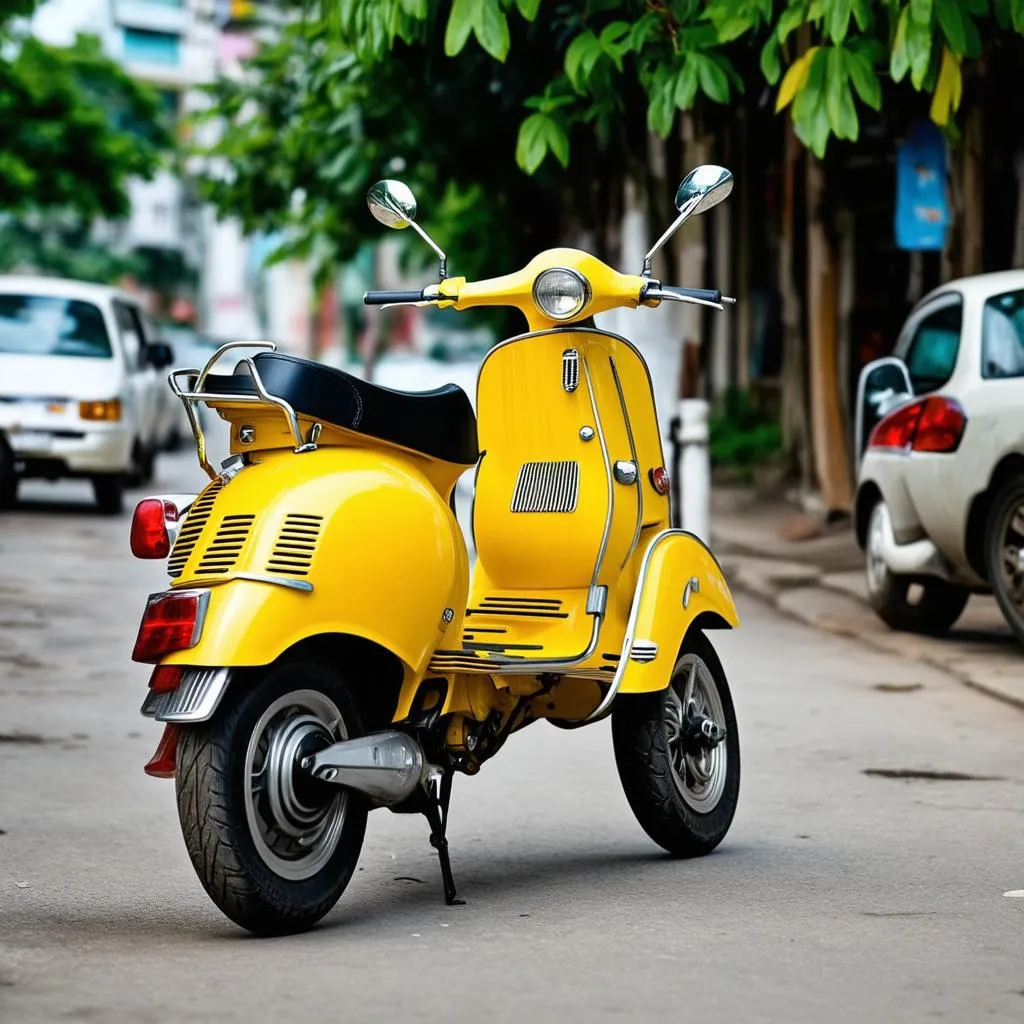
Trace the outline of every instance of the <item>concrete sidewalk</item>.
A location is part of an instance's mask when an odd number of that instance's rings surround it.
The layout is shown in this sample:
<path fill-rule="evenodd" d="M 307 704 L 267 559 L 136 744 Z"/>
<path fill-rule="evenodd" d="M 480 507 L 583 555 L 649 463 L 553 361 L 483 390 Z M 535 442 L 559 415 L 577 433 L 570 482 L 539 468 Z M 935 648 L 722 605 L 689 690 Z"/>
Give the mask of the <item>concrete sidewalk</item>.
<path fill-rule="evenodd" d="M 862 557 L 849 526 L 826 527 L 821 535 L 798 541 L 782 539 L 784 534 L 799 533 L 803 518 L 795 507 L 782 499 L 763 500 L 744 488 L 718 488 L 712 500 L 712 544 L 734 589 L 758 596 L 794 618 L 835 634 L 857 638 L 870 646 L 943 669 L 973 688 L 1024 709 L 1024 651 L 1013 637 L 992 597 L 973 595 L 956 626 L 946 637 L 936 638 L 893 631 L 877 618 L 867 602 Z"/>

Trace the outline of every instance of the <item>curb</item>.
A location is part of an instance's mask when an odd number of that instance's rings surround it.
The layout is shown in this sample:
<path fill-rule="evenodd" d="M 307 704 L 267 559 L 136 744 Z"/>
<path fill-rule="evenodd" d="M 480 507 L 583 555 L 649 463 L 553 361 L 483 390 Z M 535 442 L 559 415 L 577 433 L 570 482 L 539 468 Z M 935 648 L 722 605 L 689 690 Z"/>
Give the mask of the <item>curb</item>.
<path fill-rule="evenodd" d="M 1024 711 L 1024 659 L 1017 651 L 973 653 L 964 652 L 949 641 L 920 635 L 898 633 L 881 624 L 867 605 L 844 588 L 829 585 L 824 572 L 806 564 L 751 557 L 733 550 L 722 556 L 729 584 L 733 589 L 758 599 L 790 618 L 816 629 L 863 642 L 873 649 L 916 661 L 943 672 L 970 688 Z M 963 664 L 966 662 L 983 662 L 979 665 Z"/>

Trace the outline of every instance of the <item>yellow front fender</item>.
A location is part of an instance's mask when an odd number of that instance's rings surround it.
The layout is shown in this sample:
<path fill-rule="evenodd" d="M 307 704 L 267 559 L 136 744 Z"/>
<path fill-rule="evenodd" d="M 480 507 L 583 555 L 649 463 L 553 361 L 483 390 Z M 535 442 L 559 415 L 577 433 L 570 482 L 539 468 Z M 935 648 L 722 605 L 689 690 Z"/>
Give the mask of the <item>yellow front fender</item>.
<path fill-rule="evenodd" d="M 666 530 L 656 536 L 645 554 L 627 628 L 616 679 L 619 693 L 641 693 L 661 690 L 668 686 L 680 648 L 689 628 L 734 628 L 739 625 L 738 613 L 723 573 L 713 554 L 699 538 L 682 530 Z"/>

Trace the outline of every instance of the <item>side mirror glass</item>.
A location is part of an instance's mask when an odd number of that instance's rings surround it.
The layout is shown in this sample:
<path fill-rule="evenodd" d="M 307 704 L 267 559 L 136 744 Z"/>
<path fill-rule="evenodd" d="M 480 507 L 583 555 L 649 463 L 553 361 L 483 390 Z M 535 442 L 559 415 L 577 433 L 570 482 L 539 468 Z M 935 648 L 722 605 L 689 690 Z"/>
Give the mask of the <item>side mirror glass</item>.
<path fill-rule="evenodd" d="M 882 419 L 896 408 L 915 396 L 907 367 L 899 358 L 890 356 L 870 362 L 862 370 L 858 381 L 855 434 L 856 454 L 858 462 L 865 449 L 872 430 Z"/>
<path fill-rule="evenodd" d="M 403 182 L 391 179 L 385 179 L 374 184 L 367 193 L 367 202 L 370 212 L 379 223 L 394 229 L 405 229 L 415 221 L 417 210 L 417 202 L 411 189 Z"/>
<path fill-rule="evenodd" d="M 679 186 L 675 199 L 675 204 L 680 213 L 691 215 L 700 214 L 719 204 L 731 194 L 734 181 L 732 173 L 726 168 L 716 165 L 701 165 L 690 172 Z"/>
<path fill-rule="evenodd" d="M 148 360 L 153 367 L 159 370 L 164 369 L 173 364 L 175 358 L 171 346 L 165 342 L 160 341 L 156 341 L 149 344 L 147 351 Z"/>

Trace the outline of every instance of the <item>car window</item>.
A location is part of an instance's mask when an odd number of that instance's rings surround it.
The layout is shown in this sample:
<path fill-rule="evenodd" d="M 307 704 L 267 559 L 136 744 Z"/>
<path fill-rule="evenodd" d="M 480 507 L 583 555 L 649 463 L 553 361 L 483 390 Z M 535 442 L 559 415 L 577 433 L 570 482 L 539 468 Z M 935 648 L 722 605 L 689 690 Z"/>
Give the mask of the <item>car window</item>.
<path fill-rule="evenodd" d="M 958 301 L 926 316 L 917 324 L 907 350 L 906 363 L 915 393 L 921 394 L 940 389 L 953 375 L 959 350 L 962 324 L 962 303 Z"/>
<path fill-rule="evenodd" d="M 982 377 L 987 378 L 1024 377 L 1024 289 L 991 297 L 985 303 L 982 325 Z"/>
<path fill-rule="evenodd" d="M 114 307 L 118 328 L 129 366 L 135 368 L 143 368 L 145 364 L 144 355 L 144 343 L 145 337 L 138 311 L 126 303 L 115 300 Z"/>
<path fill-rule="evenodd" d="M 3 294 L 0 298 L 0 353 L 46 356 L 66 356 L 92 358 L 112 358 L 112 349 L 101 309 L 91 303 L 54 296 Z"/>

